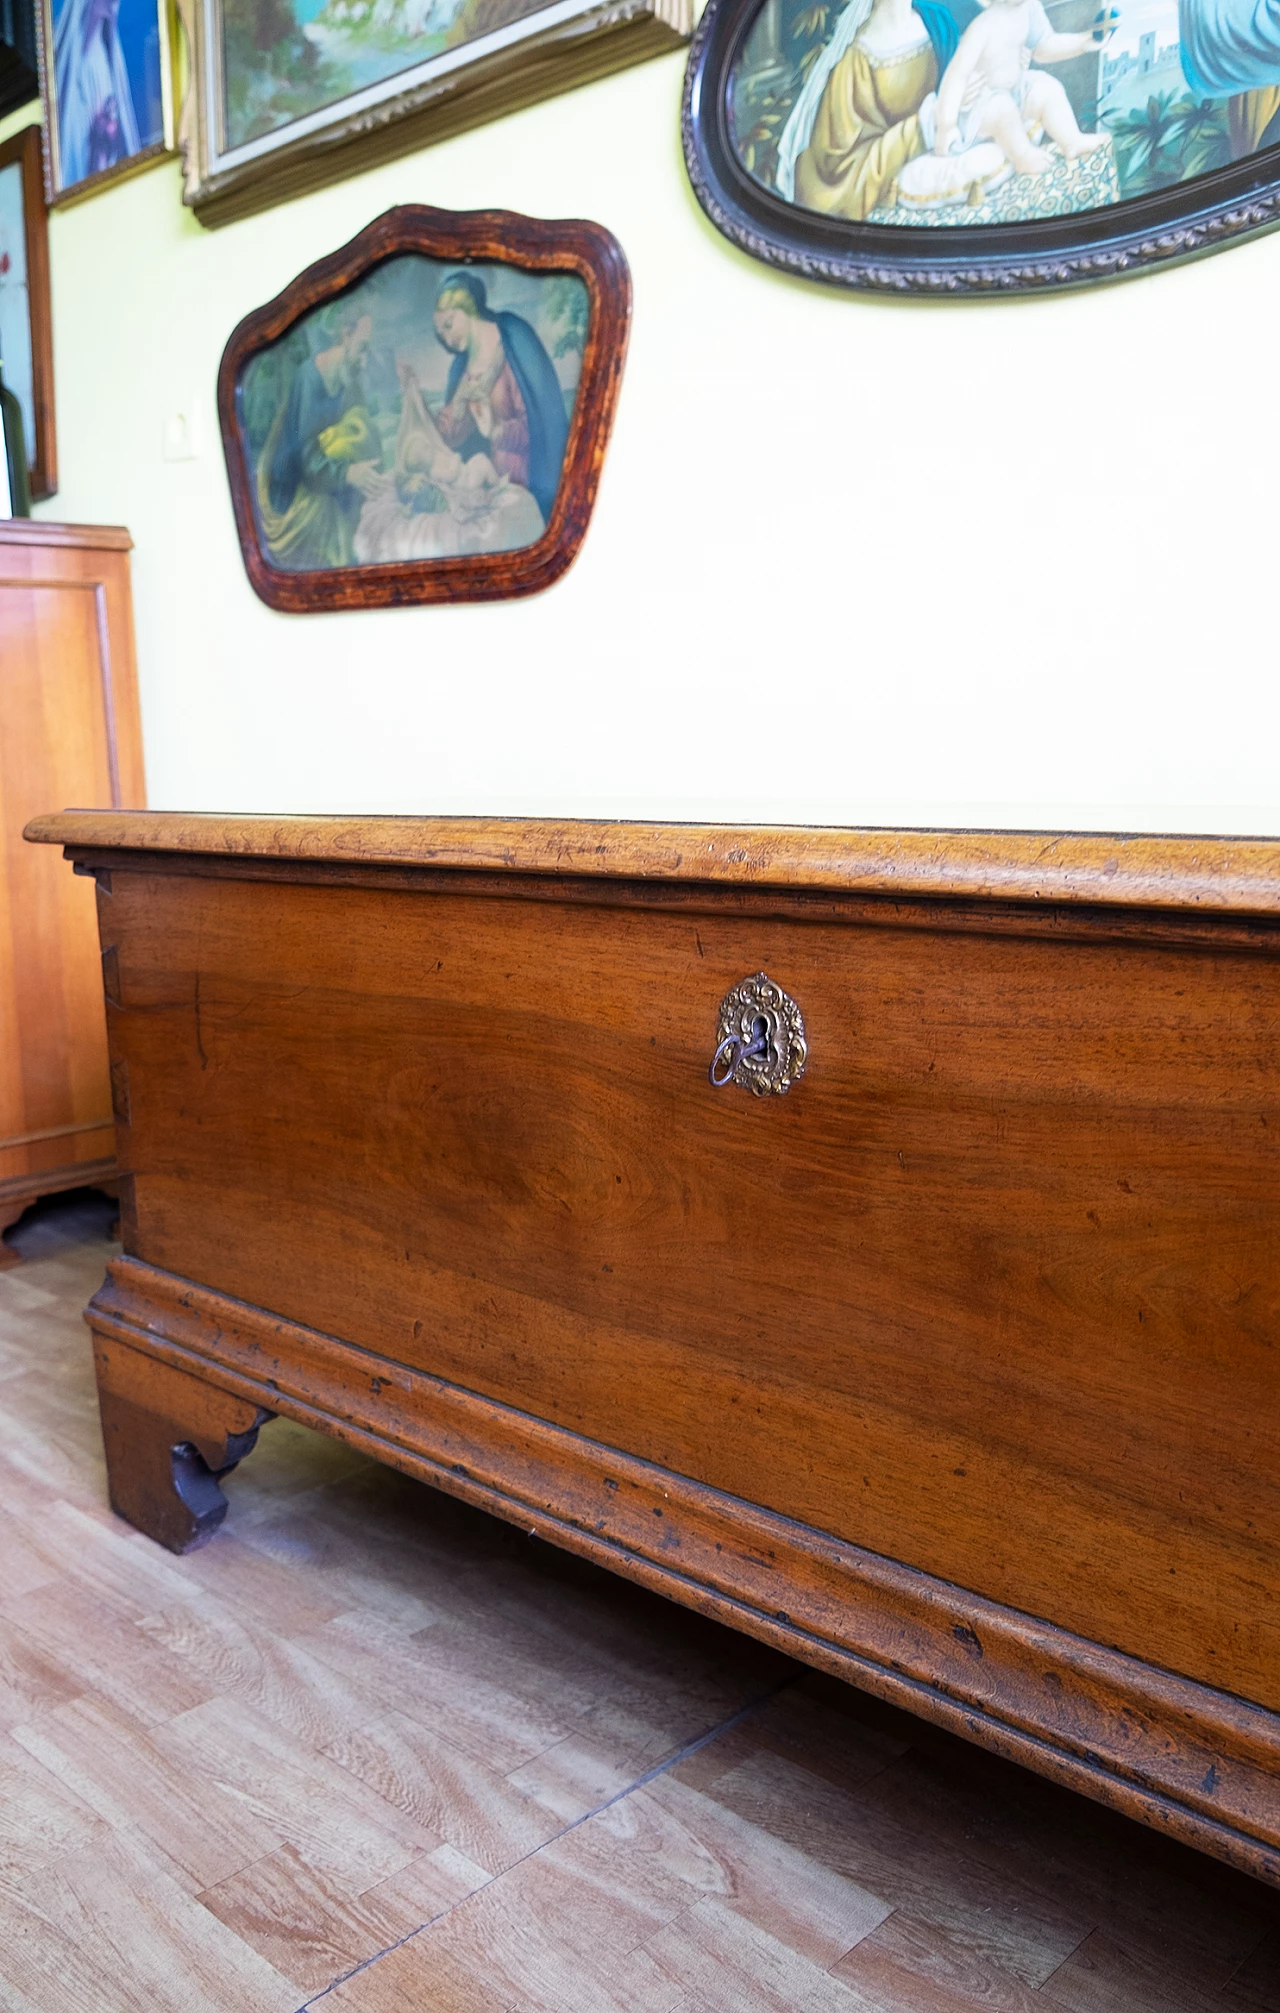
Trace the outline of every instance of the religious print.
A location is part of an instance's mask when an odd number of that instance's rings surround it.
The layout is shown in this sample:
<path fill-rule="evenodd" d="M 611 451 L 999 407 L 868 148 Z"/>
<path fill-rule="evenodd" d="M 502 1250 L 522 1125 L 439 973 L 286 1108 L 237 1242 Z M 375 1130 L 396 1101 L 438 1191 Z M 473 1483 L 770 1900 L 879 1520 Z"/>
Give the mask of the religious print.
<path fill-rule="evenodd" d="M 359 581 L 392 568 L 405 588 L 424 585 L 424 571 L 453 562 L 452 574 L 475 585 L 473 562 L 540 549 L 559 528 L 560 502 L 586 378 L 598 375 L 600 285 L 584 262 L 543 265 L 439 250 L 428 221 L 442 213 L 403 209 L 370 228 L 388 241 L 388 253 L 296 315 L 270 340 L 248 345 L 234 378 L 231 467 L 263 581 L 297 576 L 299 588 L 276 605 L 308 606 L 307 579 L 343 577 L 341 605 L 360 595 Z M 450 598 L 409 591 L 380 599 Z M 599 238 L 614 243 L 595 226 L 574 226 Z"/>
<path fill-rule="evenodd" d="M 1269 22 L 1264 11 L 1220 0 L 1133 0 L 1099 8 L 1094 0 L 849 0 L 843 8 L 800 0 L 765 0 L 736 67 L 732 95 L 734 142 L 748 171 L 787 200 L 825 215 L 912 228 L 997 223 L 1094 209 L 1195 177 L 1280 140 L 1280 0 Z"/>
<path fill-rule="evenodd" d="M 43 189 L 40 128 L 33 123 L 0 143 L 0 367 L 6 387 L 16 395 L 22 416 L 25 453 L 32 497 L 42 501 L 56 491 L 56 453 L 54 433 L 51 321 L 46 209 Z"/>
<path fill-rule="evenodd" d="M 489 264 L 450 271 L 444 263 L 412 254 L 385 263 L 334 306 L 315 311 L 248 365 L 242 391 L 245 430 L 255 476 L 255 499 L 262 540 L 272 564 L 291 571 L 512 550 L 536 542 L 550 519 L 563 464 L 586 334 L 586 289 L 575 275 L 544 276 Z"/>
<path fill-rule="evenodd" d="M 0 364 L 7 387 L 16 395 L 22 410 L 27 466 L 36 460 L 35 363 L 27 251 L 22 165 L 18 159 L 0 167 Z"/>
<path fill-rule="evenodd" d="M 42 0 L 42 86 L 46 112 L 48 196 L 51 202 L 90 192 L 161 157 L 172 148 L 172 83 L 167 0 Z"/>
<path fill-rule="evenodd" d="M 881 252 L 896 286 L 923 261 L 948 260 L 948 291 L 1038 283 L 1026 261 L 1040 259 L 1039 284 L 1068 284 L 1195 252 L 1275 221 L 1269 209 L 1239 214 L 1239 196 L 1257 192 L 1256 158 L 1280 146 L 1280 0 L 842 0 L 711 0 L 691 59 L 685 150 L 703 205 L 741 243 L 772 219 L 785 237 L 787 209 L 796 235 L 780 262 L 820 277 L 873 286 Z M 1087 248 L 1095 263 L 1064 267 L 1052 254 Z M 1171 240 L 1168 225 L 1192 220 L 1193 235 Z M 1061 224 L 1031 239 L 1023 227 Z"/>

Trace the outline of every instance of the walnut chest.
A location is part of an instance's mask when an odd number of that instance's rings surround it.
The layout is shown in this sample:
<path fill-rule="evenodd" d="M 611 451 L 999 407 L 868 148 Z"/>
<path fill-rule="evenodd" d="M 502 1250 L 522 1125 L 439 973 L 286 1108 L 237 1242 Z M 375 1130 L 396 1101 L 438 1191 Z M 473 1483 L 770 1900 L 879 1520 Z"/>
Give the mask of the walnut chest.
<path fill-rule="evenodd" d="M 220 1482 L 271 1413 L 307 1423 L 1280 1884 L 1280 846 L 1268 842 L 80 812 L 29 827 L 97 879 L 126 1247 L 90 1308 L 114 1505 L 174 1550 L 201 1541 L 226 1511 Z"/>

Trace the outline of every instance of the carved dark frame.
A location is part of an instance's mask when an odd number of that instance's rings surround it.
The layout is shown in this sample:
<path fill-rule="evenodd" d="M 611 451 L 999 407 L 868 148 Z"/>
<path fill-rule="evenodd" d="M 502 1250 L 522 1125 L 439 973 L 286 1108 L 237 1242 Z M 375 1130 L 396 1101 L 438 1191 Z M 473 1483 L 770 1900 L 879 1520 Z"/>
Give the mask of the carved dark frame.
<path fill-rule="evenodd" d="M 589 523 L 612 422 L 626 353 L 631 307 L 631 279 L 623 250 L 610 232 L 593 222 L 537 220 L 502 211 L 458 213 L 408 204 L 385 212 L 341 249 L 302 271 L 273 301 L 245 316 L 226 343 L 218 375 L 218 410 L 234 513 L 246 572 L 255 591 L 270 607 L 291 612 L 508 598 L 538 592 L 554 583 L 574 561 Z M 589 321 L 580 382 L 557 497 L 546 531 L 533 545 L 511 552 L 295 572 L 273 566 L 261 542 L 241 410 L 241 384 L 245 366 L 255 354 L 287 333 L 305 313 L 343 293 L 386 259 L 416 252 L 462 266 L 475 261 L 511 264 L 528 270 L 576 274 L 588 287 Z"/>
<path fill-rule="evenodd" d="M 1162 264 L 1185 261 L 1275 227 L 1280 221 L 1280 148 L 1273 148 L 1183 184 L 1095 211 L 1000 226 L 897 228 L 838 220 L 792 205 L 749 176 L 736 155 L 730 136 L 728 91 L 736 59 L 764 0 L 709 0 L 689 55 L 683 109 L 683 142 L 687 167 L 697 198 L 715 226 L 740 249 L 773 266 L 811 280 L 876 293 L 983 297 L 1064 289 L 1137 274 Z"/>

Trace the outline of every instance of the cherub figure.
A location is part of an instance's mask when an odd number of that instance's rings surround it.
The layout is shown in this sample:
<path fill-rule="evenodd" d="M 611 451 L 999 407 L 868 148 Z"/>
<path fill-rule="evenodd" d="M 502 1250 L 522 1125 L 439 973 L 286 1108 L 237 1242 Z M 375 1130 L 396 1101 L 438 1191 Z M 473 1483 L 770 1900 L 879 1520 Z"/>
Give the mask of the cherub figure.
<path fill-rule="evenodd" d="M 1105 133 L 1083 133 L 1060 81 L 1029 65 L 1063 62 L 1102 45 L 1113 34 L 1118 15 L 1114 9 L 1103 10 L 1093 28 L 1067 35 L 1053 31 L 1041 0 L 983 0 L 984 11 L 965 29 L 937 90 L 934 153 L 943 157 L 963 152 L 983 141 L 993 142 L 1016 172 L 1041 176 L 1053 166 L 1045 149 L 1035 144 L 1032 135 L 1042 129 L 1069 160 L 1108 145 Z"/>

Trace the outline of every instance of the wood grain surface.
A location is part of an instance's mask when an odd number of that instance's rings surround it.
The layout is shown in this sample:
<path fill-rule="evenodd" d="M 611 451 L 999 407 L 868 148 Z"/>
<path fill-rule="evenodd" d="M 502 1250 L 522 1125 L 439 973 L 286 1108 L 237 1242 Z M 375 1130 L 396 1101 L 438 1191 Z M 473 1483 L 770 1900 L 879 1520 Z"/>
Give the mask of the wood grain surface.
<path fill-rule="evenodd" d="M 145 801 L 125 531 L 8 520 L 0 524 L 0 1217 L 0 1229 L 34 1196 L 100 1175 L 114 1148 L 96 925 L 91 888 L 21 841 L 22 825 L 49 798 L 74 794 L 107 808 Z"/>
<path fill-rule="evenodd" d="M 1280 1727 L 1280 1418 L 1274 1401 L 1272 1334 L 1280 1300 L 1276 926 L 1197 910 L 1195 942 L 1145 935 L 1148 912 L 1046 901 L 1015 929 L 741 912 L 734 887 L 691 878 L 684 910 L 632 901 L 636 881 L 601 870 L 563 876 L 565 899 L 508 900 L 494 875 L 398 865 L 386 889 L 366 857 L 360 886 L 308 880 L 330 863 L 287 862 L 286 878 L 221 873 L 202 849 L 198 872 L 145 871 L 145 848 L 113 855 L 65 820 L 51 835 L 106 863 L 98 874 L 127 1251 L 151 1270 L 120 1279 L 141 1305 L 97 1304 L 102 1333 L 272 1408 L 443 1470 L 513 1445 L 513 1415 L 561 1435 L 556 1468 L 535 1486 L 492 1471 L 493 1508 L 532 1505 L 574 1544 L 573 1530 L 617 1546 L 682 1600 L 740 1605 L 739 1620 L 800 1655 L 884 1688 L 920 1685 L 923 1708 L 1275 1877 L 1280 1795 L 1270 1745 Z M 743 976 L 763 968 L 799 1000 L 810 1040 L 808 1073 L 787 1098 L 758 1099 L 706 1083 L 721 998 Z M 374 1369 L 408 1417 L 414 1376 L 489 1403 L 467 1451 L 447 1458 L 428 1410 L 400 1429 L 384 1413 L 358 1414 L 348 1379 L 310 1391 L 328 1337 L 391 1367 Z M 647 1545 L 616 1524 L 600 1449 L 674 1476 Z M 180 1296 L 204 1287 L 245 1306 L 238 1320 L 260 1355 L 288 1323 L 293 1379 L 236 1355 L 234 1310 L 220 1303 L 193 1344 Z M 867 1556 L 906 1569 L 905 1605 L 873 1589 Z M 259 821 L 223 828 L 229 871 L 258 843 Z M 1230 845 L 1171 871 L 1209 874 L 1230 858 Z M 754 1579 L 733 1529 L 775 1577 Z M 710 1491 L 710 1526 L 680 1492 Z"/>
<path fill-rule="evenodd" d="M 91 1363 L 79 1310 L 102 1275 L 108 1210 L 58 1203 L 30 1216 L 17 1233 L 25 1262 L 0 1284 L 0 2001 L 31 2013 L 538 2013 L 1273 2013 L 1280 2002 L 1280 1898 L 1259 1884 L 871 1699 L 282 1418 L 229 1480 L 232 1516 L 212 1544 L 178 1559 L 131 1532 L 109 1511 Z"/>
<path fill-rule="evenodd" d="M 654 881 L 670 886 L 704 883 L 723 888 L 780 888 L 849 895 L 1175 910 L 1184 918 L 1199 915 L 1280 915 L 1280 841 L 1264 838 L 1202 838 L 1135 835 L 702 825 L 445 817 L 256 816 L 155 812 L 114 815 L 69 810 L 32 818 L 25 836 L 87 855 L 122 850 L 361 867 L 395 866 L 510 875 Z"/>
<path fill-rule="evenodd" d="M 312 1427 L 769 1643 L 1133 1814 L 1280 1885 L 1280 1817 L 1272 1787 L 1280 1768 L 1280 1716 L 1176 1678 L 875 1554 L 469 1392 L 124 1258 L 90 1304 L 113 1505 L 177 1553 L 204 1542 L 222 1520 L 226 1502 L 174 1447 L 191 1439 L 217 1475 L 249 1451 L 267 1408 Z M 209 1414 L 247 1436 L 243 1446 L 210 1439 Z"/>

